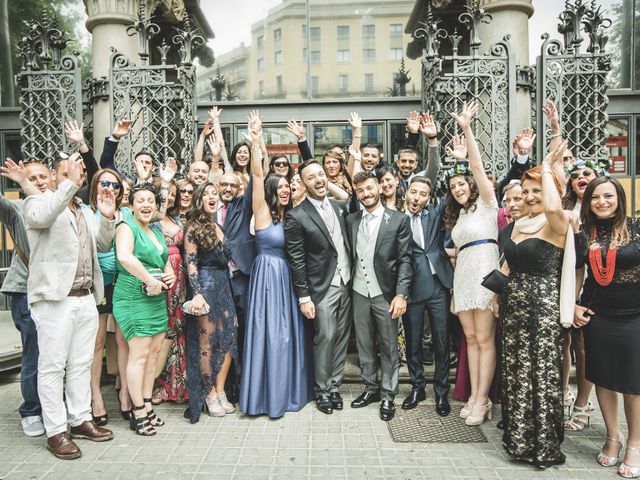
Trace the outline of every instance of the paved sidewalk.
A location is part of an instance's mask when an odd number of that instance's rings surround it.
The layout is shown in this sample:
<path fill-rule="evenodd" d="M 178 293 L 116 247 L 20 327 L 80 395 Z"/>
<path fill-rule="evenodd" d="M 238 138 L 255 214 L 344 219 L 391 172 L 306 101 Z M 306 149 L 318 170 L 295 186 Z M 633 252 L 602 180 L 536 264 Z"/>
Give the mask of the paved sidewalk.
<path fill-rule="evenodd" d="M 78 440 L 83 453 L 80 459 L 72 461 L 58 460 L 45 449 L 45 437 L 31 438 L 23 436 L 16 408 L 21 400 L 17 373 L 0 375 L 0 479 L 136 479 L 300 479 L 450 479 L 615 479 L 615 469 L 604 469 L 595 462 L 595 456 L 603 440 L 604 426 L 599 414 L 592 419 L 591 427 L 582 432 L 567 434 L 563 448 L 568 460 L 564 466 L 543 470 L 510 461 L 502 449 L 500 432 L 495 427 L 500 407 L 494 407 L 494 420 L 482 426 L 489 443 L 463 444 L 397 444 L 392 442 L 385 423 L 378 419 L 377 405 L 355 410 L 347 405 L 362 391 L 359 384 L 344 385 L 345 410 L 326 416 L 309 404 L 299 413 L 287 413 L 283 419 L 273 421 L 265 417 L 246 418 L 236 414 L 221 418 L 201 417 L 199 424 L 191 425 L 182 416 L 184 405 L 161 404 L 156 410 L 167 423 L 154 438 L 137 437 L 117 413 L 117 402 L 112 385 L 102 387 L 110 416 L 109 426 L 116 433 L 113 441 L 100 443 Z M 397 404 L 408 391 L 409 385 L 402 385 L 402 396 L 397 398 Z"/>

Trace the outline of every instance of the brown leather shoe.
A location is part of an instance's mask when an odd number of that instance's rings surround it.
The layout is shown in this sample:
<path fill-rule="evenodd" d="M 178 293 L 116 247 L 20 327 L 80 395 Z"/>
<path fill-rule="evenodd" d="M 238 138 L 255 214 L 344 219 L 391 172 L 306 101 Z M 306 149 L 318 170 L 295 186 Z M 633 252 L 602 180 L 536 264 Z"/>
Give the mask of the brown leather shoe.
<path fill-rule="evenodd" d="M 113 439 L 113 434 L 111 430 L 96 426 L 94 422 L 90 421 L 85 421 L 80 426 L 72 427 L 70 429 L 71 438 L 81 438 L 91 440 L 96 442 L 107 441 Z"/>
<path fill-rule="evenodd" d="M 60 433 L 48 438 L 47 443 L 47 449 L 53 453 L 57 457 L 61 459 L 74 459 L 79 458 L 82 454 L 80 448 L 70 439 L 66 431 Z"/>

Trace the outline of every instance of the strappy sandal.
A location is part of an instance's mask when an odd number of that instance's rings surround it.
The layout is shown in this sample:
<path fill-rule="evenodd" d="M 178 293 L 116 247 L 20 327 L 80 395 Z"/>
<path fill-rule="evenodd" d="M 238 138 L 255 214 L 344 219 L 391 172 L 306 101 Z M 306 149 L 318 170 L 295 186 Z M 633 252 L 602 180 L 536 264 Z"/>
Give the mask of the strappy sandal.
<path fill-rule="evenodd" d="M 149 419 L 147 415 L 140 417 L 135 417 L 134 411 L 146 410 L 144 404 L 141 406 L 133 406 L 130 415 L 130 429 L 134 431 L 137 435 L 146 436 L 151 436 L 156 435 L 156 431 L 154 427 L 150 424 Z"/>
<path fill-rule="evenodd" d="M 572 412 L 575 402 L 575 398 L 570 388 L 567 388 L 564 397 L 564 410 L 565 420 L 569 420 L 571 418 Z"/>
<path fill-rule="evenodd" d="M 597 456 L 597 462 L 603 467 L 612 467 L 616 465 L 620 460 L 620 452 L 623 447 L 624 438 L 621 436 L 617 439 L 608 436 L 606 437 L 605 446 L 607 441 L 614 442 L 619 444 L 619 448 L 616 456 L 608 455 L 604 453 L 604 444 Z"/>
<path fill-rule="evenodd" d="M 147 415 L 151 425 L 154 427 L 160 427 L 165 425 L 165 422 L 157 416 L 153 409 L 147 410 Z M 152 404 L 152 399 L 150 398 L 145 398 L 143 399 L 145 403 L 146 404 Z"/>
<path fill-rule="evenodd" d="M 628 465 L 623 462 L 620 466 L 617 471 L 618 475 L 624 478 L 636 478 L 640 477 L 640 466 L 634 466 Z M 627 451 L 630 451 L 637 455 L 640 454 L 640 448 L 638 448 L 627 446 Z M 627 473 L 625 473 L 625 469 Z"/>
<path fill-rule="evenodd" d="M 584 406 L 573 405 L 573 410 L 570 419 L 564 422 L 564 429 L 570 431 L 581 431 L 585 428 L 590 425 L 590 419 L 594 412 L 594 408 L 590 401 Z"/>

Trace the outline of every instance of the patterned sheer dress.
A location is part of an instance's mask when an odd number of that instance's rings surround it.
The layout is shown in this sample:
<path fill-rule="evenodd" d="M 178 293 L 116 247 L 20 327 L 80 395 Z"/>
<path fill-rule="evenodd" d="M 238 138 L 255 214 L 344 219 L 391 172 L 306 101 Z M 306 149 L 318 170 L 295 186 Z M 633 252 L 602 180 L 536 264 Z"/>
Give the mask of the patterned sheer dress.
<path fill-rule="evenodd" d="M 502 330 L 502 397 L 505 426 L 503 444 L 508 454 L 517 459 L 543 467 L 564 463 L 565 458 L 560 449 L 560 445 L 563 440 L 562 367 L 562 328 L 560 322 L 559 299 L 563 249 L 538 238 L 528 238 L 516 244 L 510 239 L 505 243 L 504 253 L 510 269 L 507 285 L 503 294 L 500 315 Z"/>

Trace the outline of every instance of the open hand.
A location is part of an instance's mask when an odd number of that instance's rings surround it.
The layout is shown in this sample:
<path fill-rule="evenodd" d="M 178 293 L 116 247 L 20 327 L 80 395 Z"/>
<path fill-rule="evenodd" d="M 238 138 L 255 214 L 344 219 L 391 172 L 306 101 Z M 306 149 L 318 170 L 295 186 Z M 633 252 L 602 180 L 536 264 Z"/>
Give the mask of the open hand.
<path fill-rule="evenodd" d="M 84 135 L 83 133 L 84 123 L 79 124 L 74 120 L 69 121 L 64 124 L 65 129 L 65 133 L 68 140 L 76 144 L 80 144 L 84 142 Z"/>
<path fill-rule="evenodd" d="M 134 169 L 139 180 L 142 183 L 146 182 L 152 175 L 152 168 L 147 166 L 142 160 L 140 156 L 134 160 Z"/>
<path fill-rule="evenodd" d="M 361 152 L 360 150 L 355 148 L 354 145 L 349 145 L 348 150 L 350 158 L 351 156 L 355 161 L 359 162 L 361 159 Z"/>
<path fill-rule="evenodd" d="M 467 151 L 466 140 L 464 135 L 459 136 L 455 134 L 452 138 L 451 145 L 446 147 L 446 151 L 448 155 L 457 161 L 464 160 L 467 158 Z"/>
<path fill-rule="evenodd" d="M 26 168 L 21 160 L 18 164 L 17 164 L 9 158 L 6 158 L 4 166 L 0 166 L 1 175 L 11 180 L 16 183 L 21 184 L 27 179 Z"/>
<path fill-rule="evenodd" d="M 562 165 L 563 159 L 563 155 L 566 149 L 567 149 L 568 141 L 564 139 L 556 148 L 549 152 L 543 161 L 543 166 L 553 169 L 556 164 Z"/>
<path fill-rule="evenodd" d="M 68 179 L 77 186 L 81 187 L 83 183 L 85 178 L 84 167 L 83 161 L 80 154 L 76 152 L 71 155 L 68 159 Z"/>
<path fill-rule="evenodd" d="M 211 108 L 211 110 L 207 113 L 209 113 L 209 117 L 215 122 L 215 121 L 219 121 L 221 113 L 222 113 L 223 109 L 216 106 L 215 106 Z"/>
<path fill-rule="evenodd" d="M 358 129 L 362 127 L 362 121 L 358 113 L 356 112 L 351 112 L 348 120 L 350 124 L 353 129 Z"/>
<path fill-rule="evenodd" d="M 173 157 L 168 157 L 165 163 L 164 167 L 160 167 L 159 171 L 159 175 L 162 182 L 167 184 L 171 182 L 175 176 L 177 172 L 177 160 Z"/>
<path fill-rule="evenodd" d="M 553 100 L 549 99 L 548 98 L 542 108 L 544 114 L 550 122 L 550 126 L 553 132 L 559 133 L 560 131 L 559 118 L 559 114 L 556 105 Z"/>
<path fill-rule="evenodd" d="M 112 132 L 112 136 L 117 139 L 119 139 L 129 134 L 132 121 L 128 119 L 123 119 L 116 123 Z"/>
<path fill-rule="evenodd" d="M 299 139 L 300 139 L 306 135 L 306 132 L 304 126 L 304 121 L 300 121 L 299 123 L 294 119 L 292 119 L 288 121 L 287 125 L 287 129 Z"/>
<path fill-rule="evenodd" d="M 470 128 L 471 122 L 474 116 L 478 113 L 479 109 L 477 102 L 473 102 L 469 103 L 465 102 L 464 101 L 462 110 L 459 114 L 451 113 L 451 115 L 458 124 L 460 128 L 464 130 Z"/>
<path fill-rule="evenodd" d="M 522 132 L 516 137 L 516 144 L 518 151 L 518 155 L 528 155 L 535 141 L 536 135 L 531 128 L 523 128 Z"/>
<path fill-rule="evenodd" d="M 407 117 L 407 130 L 411 133 L 418 133 L 420 127 L 420 123 L 421 119 L 420 114 L 416 111 L 410 111 Z"/>
<path fill-rule="evenodd" d="M 437 129 L 436 124 L 432 116 L 426 111 L 420 118 L 420 132 L 429 138 L 437 136 Z"/>
<path fill-rule="evenodd" d="M 114 218 L 116 207 L 116 200 L 112 189 L 106 188 L 108 189 L 102 189 L 102 193 L 97 193 L 97 206 L 98 210 L 103 217 L 110 220 Z"/>

